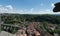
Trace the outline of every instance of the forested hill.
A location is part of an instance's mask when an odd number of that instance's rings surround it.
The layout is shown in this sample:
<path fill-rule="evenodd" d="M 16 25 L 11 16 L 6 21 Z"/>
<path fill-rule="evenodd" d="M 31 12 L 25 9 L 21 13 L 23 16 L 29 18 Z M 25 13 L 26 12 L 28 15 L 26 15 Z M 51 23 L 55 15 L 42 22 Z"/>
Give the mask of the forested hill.
<path fill-rule="evenodd" d="M 31 21 L 40 22 L 46 22 L 54 24 L 60 24 L 60 16 L 58 15 L 50 15 L 46 14 L 42 15 L 34 15 L 28 14 L 30 15 L 26 14 L 1 14 L 2 21 L 4 21 L 4 23 L 12 24 L 11 23 L 13 24 L 15 22 L 20 22 L 18 23 L 22 22 L 27 21 L 33 22 Z"/>

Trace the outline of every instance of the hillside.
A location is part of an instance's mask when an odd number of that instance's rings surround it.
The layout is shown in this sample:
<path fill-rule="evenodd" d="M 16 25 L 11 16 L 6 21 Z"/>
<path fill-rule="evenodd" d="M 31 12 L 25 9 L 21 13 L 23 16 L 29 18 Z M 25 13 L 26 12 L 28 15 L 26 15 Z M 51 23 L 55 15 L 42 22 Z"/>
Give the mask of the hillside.
<path fill-rule="evenodd" d="M 18 26 L 21 26 L 23 30 L 23 27 L 28 28 L 29 27 L 29 29 L 32 29 L 33 30 L 35 29 L 36 31 L 38 31 L 41 35 L 43 34 L 46 35 L 49 34 L 51 36 L 51 35 L 54 35 L 54 33 L 57 33 L 60 34 L 60 16 L 59 15 L 51 15 L 51 14 L 49 15 L 49 14 L 44 14 L 44 15 L 32 15 L 32 14 L 1 14 L 1 21 L 3 21 L 5 24 L 13 24 L 13 25 L 18 25 Z M 12 28 L 11 30 L 8 30 L 10 33 L 13 33 L 14 32 Z M 2 30 L 4 29 L 2 28 Z M 6 31 L 5 29 L 4 31 Z M 17 31 L 15 31 L 16 33 Z M 22 26 L 24 26 L 22 27 Z M 16 29 L 17 30 L 17 29 Z M 46 33 L 45 33 L 46 32 Z"/>

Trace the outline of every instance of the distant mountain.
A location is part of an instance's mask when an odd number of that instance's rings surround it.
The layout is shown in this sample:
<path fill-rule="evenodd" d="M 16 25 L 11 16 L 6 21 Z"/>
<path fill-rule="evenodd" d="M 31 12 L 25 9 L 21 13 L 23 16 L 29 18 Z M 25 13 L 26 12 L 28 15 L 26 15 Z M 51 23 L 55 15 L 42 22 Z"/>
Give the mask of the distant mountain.
<path fill-rule="evenodd" d="M 11 13 L 0 13 L 0 15 L 53 15 L 60 16 L 60 14 L 23 14 Z"/>

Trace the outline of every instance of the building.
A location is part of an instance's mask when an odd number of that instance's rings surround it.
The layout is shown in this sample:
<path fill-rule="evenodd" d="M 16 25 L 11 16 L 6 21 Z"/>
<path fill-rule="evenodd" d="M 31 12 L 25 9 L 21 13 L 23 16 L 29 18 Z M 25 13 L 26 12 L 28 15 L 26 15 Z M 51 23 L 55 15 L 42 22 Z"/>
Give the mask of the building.
<path fill-rule="evenodd" d="M 17 35 L 15 36 L 27 36 L 25 32 L 21 27 L 15 34 Z"/>

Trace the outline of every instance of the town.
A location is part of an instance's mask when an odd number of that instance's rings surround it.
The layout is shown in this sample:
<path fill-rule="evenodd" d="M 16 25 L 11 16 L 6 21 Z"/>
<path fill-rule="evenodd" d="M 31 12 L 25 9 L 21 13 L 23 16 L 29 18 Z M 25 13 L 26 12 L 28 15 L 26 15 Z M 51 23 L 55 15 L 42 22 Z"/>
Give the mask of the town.
<path fill-rule="evenodd" d="M 60 20 L 56 18 L 60 18 L 60 16 L 58 15 L 47 15 L 49 14 L 41 15 L 33 15 L 21 14 L 22 15 L 18 14 L 1 14 L 1 31 L 2 34 L 5 34 L 3 33 L 2 32 L 8 32 L 7 33 L 7 35 L 6 33 L 5 33 L 6 35 L 6 36 L 59 36 L 60 34 Z M 9 35 L 8 33 L 10 33 Z M 54 16 L 54 17 L 53 18 L 53 16 Z M 4 36 L 5 36 L 5 35 L 4 35 Z"/>

